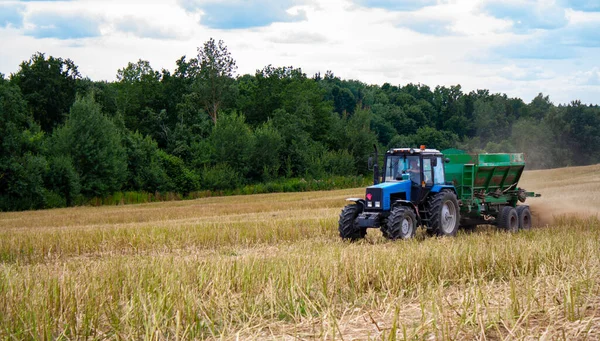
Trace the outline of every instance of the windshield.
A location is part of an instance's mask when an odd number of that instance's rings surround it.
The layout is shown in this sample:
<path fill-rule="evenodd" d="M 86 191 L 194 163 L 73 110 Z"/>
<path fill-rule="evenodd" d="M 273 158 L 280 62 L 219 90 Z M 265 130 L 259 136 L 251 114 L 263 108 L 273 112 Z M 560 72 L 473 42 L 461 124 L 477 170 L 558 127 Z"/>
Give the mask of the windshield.
<path fill-rule="evenodd" d="M 410 173 L 411 169 L 416 171 L 416 177 L 420 176 L 419 175 L 419 156 L 414 156 L 392 155 L 387 157 L 386 163 L 385 178 L 384 182 L 393 181 L 398 181 L 402 179 L 402 173 Z M 415 176 L 410 176 L 412 180 Z"/>

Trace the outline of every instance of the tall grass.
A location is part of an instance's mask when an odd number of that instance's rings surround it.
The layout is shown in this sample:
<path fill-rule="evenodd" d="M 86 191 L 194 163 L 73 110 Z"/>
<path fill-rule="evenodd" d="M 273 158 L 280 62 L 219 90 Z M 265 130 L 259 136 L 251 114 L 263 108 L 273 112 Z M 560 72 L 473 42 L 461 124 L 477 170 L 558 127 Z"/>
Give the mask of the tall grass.
<path fill-rule="evenodd" d="M 388 243 L 379 232 L 370 230 L 366 240 L 356 243 L 341 242 L 337 234 L 337 217 L 346 197 L 360 195 L 361 189 L 339 191 L 238 196 L 130 206 L 92 207 L 0 214 L 0 339 L 375 339 L 379 340 L 460 339 L 600 339 L 600 221 L 595 217 L 559 217 L 550 225 L 514 234 L 503 233 L 492 227 L 481 227 L 474 233 L 461 233 L 455 238 L 429 238 L 420 232 L 413 241 Z"/>
<path fill-rule="evenodd" d="M 133 338 L 206 338 L 233 335 L 240 331 L 253 338 L 270 325 L 302 326 L 307 320 L 323 323 L 316 335 L 353 333 L 333 324 L 343 324 L 344 316 L 374 310 L 381 314 L 379 325 L 389 328 L 400 325 L 407 335 L 448 339 L 486 335 L 508 336 L 516 331 L 528 336 L 528 325 L 541 330 L 554 327 L 571 335 L 576 331 L 567 326 L 572 322 L 595 322 L 582 332 L 597 333 L 600 265 L 600 223 L 596 220 L 574 222 L 565 234 L 562 226 L 511 235 L 491 230 L 452 239 L 428 239 L 391 244 L 373 236 L 370 241 L 350 245 L 339 241 L 315 225 L 318 236 L 283 244 L 231 247 L 227 242 L 212 250 L 176 249 L 170 244 L 156 245 L 152 252 L 127 254 L 117 243 L 102 253 L 69 257 L 63 260 L 21 264 L 19 260 L 1 265 L 0 296 L 0 323 L 2 336 L 19 338 L 102 337 Z M 398 316 L 386 316 L 390 305 L 403 314 Z M 314 332 L 299 328 L 298 333 Z"/>

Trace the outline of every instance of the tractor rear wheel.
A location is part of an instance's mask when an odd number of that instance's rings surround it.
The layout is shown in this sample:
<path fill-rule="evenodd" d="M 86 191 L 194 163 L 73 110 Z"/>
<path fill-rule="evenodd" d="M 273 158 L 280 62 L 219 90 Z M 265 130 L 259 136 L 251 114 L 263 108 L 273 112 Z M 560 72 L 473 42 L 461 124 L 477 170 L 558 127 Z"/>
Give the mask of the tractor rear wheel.
<path fill-rule="evenodd" d="M 498 222 L 498 227 L 506 230 L 509 232 L 517 232 L 519 228 L 519 219 L 517 211 L 514 207 L 508 206 L 504 206 L 500 212 Z"/>
<path fill-rule="evenodd" d="M 529 207 L 524 205 L 519 205 L 521 206 L 517 206 L 516 210 L 518 215 L 518 223 L 519 229 L 522 229 L 527 230 L 531 228 L 532 224 L 532 218 L 531 213 Z"/>
<path fill-rule="evenodd" d="M 391 211 L 388 217 L 386 225 L 382 226 L 382 232 L 385 237 L 392 240 L 403 239 L 409 239 L 414 237 L 416 231 L 417 223 L 416 216 L 413 210 L 408 207 L 402 206 L 396 206 Z"/>
<path fill-rule="evenodd" d="M 452 191 L 443 191 L 431 196 L 428 200 L 428 208 L 429 230 L 432 234 L 436 234 L 440 236 L 455 236 L 459 227 L 460 215 L 457 197 Z"/>
<path fill-rule="evenodd" d="M 359 227 L 356 221 L 359 213 L 358 205 L 354 204 L 345 206 L 339 217 L 339 226 L 338 228 L 341 239 L 348 240 L 355 241 L 364 238 L 366 234 L 366 228 Z"/>

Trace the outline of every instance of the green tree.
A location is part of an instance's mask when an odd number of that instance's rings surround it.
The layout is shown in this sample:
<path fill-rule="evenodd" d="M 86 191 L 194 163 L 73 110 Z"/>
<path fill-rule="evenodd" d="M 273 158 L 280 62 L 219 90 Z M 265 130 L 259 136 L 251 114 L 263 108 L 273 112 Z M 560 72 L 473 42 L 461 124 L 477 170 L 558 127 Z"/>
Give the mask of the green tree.
<path fill-rule="evenodd" d="M 345 88 L 341 88 L 337 85 L 332 88 L 332 93 L 334 105 L 334 111 L 340 114 L 347 112 L 351 114 L 353 113 L 355 108 L 356 108 L 357 102 L 353 94 L 349 89 Z"/>
<path fill-rule="evenodd" d="M 170 179 L 167 175 L 163 167 L 160 151 L 156 142 L 149 136 L 143 136 L 138 132 L 133 133 L 128 130 L 124 136 L 123 143 L 127 156 L 127 173 L 126 188 L 134 190 L 141 190 L 151 192 L 157 191 L 162 192 L 172 190 L 174 186 L 170 184 Z"/>
<path fill-rule="evenodd" d="M 214 163 L 217 164 L 221 163 L 227 165 L 244 177 L 249 173 L 251 166 L 251 159 L 255 146 L 255 138 L 250 128 L 245 121 L 245 117 L 234 112 L 221 118 L 222 123 L 214 127 L 210 137 L 211 143 L 214 149 L 213 153 Z"/>
<path fill-rule="evenodd" d="M 453 147 L 455 147 L 458 141 L 458 136 L 452 132 L 446 131 L 440 131 L 431 127 L 428 126 L 419 128 L 415 134 L 409 135 L 397 135 L 390 143 L 390 148 L 399 148 L 408 147 L 417 148 L 421 145 L 424 145 L 428 148 L 433 148 L 441 150 Z"/>
<path fill-rule="evenodd" d="M 563 121 L 567 123 L 563 128 L 563 132 L 567 134 L 572 155 L 572 159 L 576 165 L 582 165 L 600 162 L 600 149 L 597 147 L 600 146 L 600 108 L 597 106 L 588 106 L 583 104 L 578 100 L 572 102 L 562 109 L 563 115 Z"/>
<path fill-rule="evenodd" d="M 550 101 L 549 96 L 545 96 L 540 92 L 531 102 L 528 106 L 529 111 L 529 115 L 535 119 L 539 120 L 547 116 L 552 107 L 554 107 L 553 103 Z"/>
<path fill-rule="evenodd" d="M 216 41 L 212 38 L 205 42 L 202 48 L 198 47 L 198 62 L 200 65 L 196 86 L 196 90 L 199 94 L 201 103 L 216 126 L 218 112 L 223 106 L 225 102 L 230 101 L 231 96 L 235 93 L 235 83 L 233 77 L 234 73 L 237 68 L 235 61 L 222 40 Z"/>
<path fill-rule="evenodd" d="M 47 58 L 43 53 L 37 52 L 27 61 L 22 62 L 18 71 L 11 76 L 11 83 L 16 85 L 20 88 L 28 107 L 34 118 L 45 132 L 50 132 L 55 127 L 63 122 L 66 114 L 73 103 L 75 99 L 77 83 L 81 76 L 76 66 L 73 61 L 69 59 L 55 58 L 51 56 Z"/>
<path fill-rule="evenodd" d="M 145 135 L 150 135 L 163 147 L 167 144 L 169 132 L 168 126 L 165 122 L 168 120 L 167 113 L 161 112 L 164 108 L 163 97 L 163 92 L 161 80 L 161 74 L 153 69 L 148 61 L 143 60 L 139 60 L 135 63 L 130 63 L 124 68 L 117 70 L 117 78 L 118 82 L 113 85 L 117 88 L 117 106 L 118 110 L 123 116 L 126 127 L 133 131 L 138 131 Z"/>
<path fill-rule="evenodd" d="M 262 70 L 257 71 L 254 78 L 244 78 L 240 83 L 241 98 L 239 102 L 243 105 L 239 108 L 248 118 L 248 122 L 254 126 L 261 124 L 270 119 L 274 119 L 277 113 L 292 114 L 297 117 L 303 127 L 304 131 L 308 132 L 313 140 L 323 142 L 327 141 L 334 115 L 331 102 L 325 100 L 325 91 L 315 80 L 307 78 L 300 68 L 286 67 L 275 68 L 269 65 Z"/>
<path fill-rule="evenodd" d="M 372 110 L 375 115 L 383 118 L 392 125 L 395 130 L 395 133 L 405 135 L 415 133 L 418 128 L 418 123 L 413 118 L 409 117 L 403 109 L 397 106 L 390 104 L 385 105 L 377 104 L 373 106 Z"/>
<path fill-rule="evenodd" d="M 186 56 L 183 56 L 175 62 L 177 66 L 175 70 L 172 74 L 167 70 L 162 70 L 161 82 L 162 84 L 162 95 L 164 99 L 164 104 L 161 108 L 167 111 L 169 119 L 169 125 L 172 127 L 176 121 L 179 121 L 177 108 L 182 101 L 184 101 L 184 97 L 190 95 L 193 91 L 193 86 L 198 76 L 199 66 L 196 57 L 186 61 Z M 197 107 L 198 100 L 193 104 Z"/>
<path fill-rule="evenodd" d="M 22 97 L 19 88 L 8 83 L 0 73 L 0 211 L 32 209 L 44 207 L 45 201 L 45 192 L 43 178 L 46 166 L 46 160 L 41 154 L 41 150 L 43 134 L 39 126 L 27 112 L 27 104 Z"/>
<path fill-rule="evenodd" d="M 432 120 L 433 126 L 439 130 L 446 130 L 454 133 L 461 137 L 466 136 L 471 128 L 472 120 L 467 115 L 465 99 L 460 85 L 456 85 L 451 87 L 439 86 L 436 87 L 433 94 L 433 104 L 436 109 L 437 114 Z"/>
<path fill-rule="evenodd" d="M 177 156 L 183 159 L 189 166 L 192 162 L 197 151 L 194 146 L 198 144 L 203 140 L 208 138 L 212 131 L 214 124 L 210 118 L 202 108 L 197 105 L 199 98 L 198 93 L 191 93 L 183 96 L 181 100 L 177 105 L 177 120 L 170 135 L 169 142 L 165 150 L 169 153 Z M 203 166 L 204 161 L 198 164 L 192 166 Z M 205 158 L 206 161 L 211 158 Z"/>
<path fill-rule="evenodd" d="M 367 164 L 367 160 L 373 150 L 373 145 L 377 143 L 376 135 L 370 129 L 373 112 L 367 109 L 361 109 L 357 108 L 352 116 L 342 121 L 344 128 L 339 137 L 338 144 L 344 146 L 346 150 L 350 153 L 354 159 L 354 169 L 362 174 L 368 173 Z"/>
<path fill-rule="evenodd" d="M 283 139 L 283 145 L 281 149 L 280 156 L 281 164 L 283 168 L 282 172 L 286 177 L 303 176 L 310 174 L 311 163 L 326 150 L 323 144 L 312 139 L 308 131 L 308 123 L 305 118 L 289 113 L 282 109 L 277 109 L 273 114 L 273 126 L 280 132 Z"/>
<path fill-rule="evenodd" d="M 64 125 L 56 129 L 52 137 L 52 149 L 55 155 L 67 155 L 71 158 L 73 165 L 79 176 L 81 184 L 81 193 L 86 197 L 107 195 L 121 189 L 127 177 L 127 157 L 121 142 L 121 137 L 119 131 L 111 119 L 102 113 L 99 105 L 90 97 L 86 97 L 76 100 L 72 107 L 68 118 Z"/>
<path fill-rule="evenodd" d="M 280 151 L 282 148 L 283 139 L 280 133 L 274 127 L 271 121 L 259 126 L 254 132 L 254 140 L 255 142 L 251 160 L 250 176 L 256 180 L 267 181 L 272 180 L 278 176 L 281 165 L 280 160 Z"/>
<path fill-rule="evenodd" d="M 377 136 L 379 142 L 384 145 L 388 145 L 388 144 L 395 135 L 398 135 L 396 130 L 389 121 L 378 115 L 374 115 L 373 119 L 371 123 L 371 128 Z"/>

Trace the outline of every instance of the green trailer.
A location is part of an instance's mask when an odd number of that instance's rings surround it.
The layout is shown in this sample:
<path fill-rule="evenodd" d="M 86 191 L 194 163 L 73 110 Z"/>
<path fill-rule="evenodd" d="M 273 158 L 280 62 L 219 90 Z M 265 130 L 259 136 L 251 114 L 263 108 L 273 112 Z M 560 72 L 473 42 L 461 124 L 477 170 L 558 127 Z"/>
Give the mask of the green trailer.
<path fill-rule="evenodd" d="M 460 226 L 467 228 L 472 228 L 480 224 L 491 224 L 512 231 L 519 229 L 527 229 L 531 227 L 531 213 L 528 207 L 523 204 L 528 197 L 539 197 L 540 195 L 521 188 L 518 184 L 525 166 L 525 161 L 523 153 L 508 153 L 470 154 L 460 150 L 451 149 L 442 151 L 446 161 L 445 166 L 446 181 L 451 182 L 455 187 L 460 209 Z"/>

